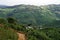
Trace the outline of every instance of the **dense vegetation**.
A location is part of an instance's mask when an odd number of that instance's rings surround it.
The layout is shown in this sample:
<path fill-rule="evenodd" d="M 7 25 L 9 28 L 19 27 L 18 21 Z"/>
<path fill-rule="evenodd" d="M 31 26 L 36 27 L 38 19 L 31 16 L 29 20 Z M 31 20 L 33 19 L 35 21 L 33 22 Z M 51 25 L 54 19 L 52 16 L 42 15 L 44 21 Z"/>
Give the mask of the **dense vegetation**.
<path fill-rule="evenodd" d="M 17 6 L 13 6 L 4 8 L 0 8 L 0 17 L 4 18 L 11 17 L 16 18 L 20 24 L 31 24 L 35 26 L 40 25 L 38 26 L 42 25 L 53 24 L 55 20 L 56 21 L 60 21 L 60 5 L 52 5 L 40 6 L 26 5 L 15 5 Z"/>
<path fill-rule="evenodd" d="M 60 38 L 60 28 L 44 28 L 46 29 L 42 29 L 36 30 L 37 29 L 33 30 L 29 30 L 28 33 L 29 37 L 28 35 L 29 40 L 60 40 L 59 36 Z"/>
<path fill-rule="evenodd" d="M 9 26 L 8 22 L 4 19 L 0 18 L 0 40 L 17 40 L 18 38 L 18 36 L 16 32 Z"/>
<path fill-rule="evenodd" d="M 0 40 L 18 40 L 18 36 L 16 32 L 24 32 L 26 34 L 27 40 L 60 40 L 60 27 L 59 29 L 60 25 L 60 5 L 53 5 L 43 6 L 37 7 L 39 6 L 27 5 L 18 5 L 16 6 L 8 7 L 4 8 L 0 8 Z"/>
<path fill-rule="evenodd" d="M 16 23 L 15 19 L 11 18 L 3 19 L 1 17 L 0 22 L 0 40 L 18 40 L 18 37 L 17 32 L 20 32 L 18 31 L 23 32 L 26 34 L 27 40 L 60 40 L 60 28 L 56 27 L 46 28 L 47 27 L 41 28 L 43 27 L 36 27 L 38 28 L 31 26 L 29 23 L 27 26 L 21 25 L 17 23 Z"/>

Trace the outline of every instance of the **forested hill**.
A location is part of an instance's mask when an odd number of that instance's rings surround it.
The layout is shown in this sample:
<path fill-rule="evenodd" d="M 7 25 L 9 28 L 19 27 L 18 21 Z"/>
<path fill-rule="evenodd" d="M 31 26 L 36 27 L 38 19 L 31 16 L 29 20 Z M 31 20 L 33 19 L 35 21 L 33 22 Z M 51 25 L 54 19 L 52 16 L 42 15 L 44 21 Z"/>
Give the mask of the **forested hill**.
<path fill-rule="evenodd" d="M 11 6 L 7 6 L 3 8 L 4 7 L 0 7 L 0 18 L 4 18 L 11 17 L 16 18 L 20 24 L 26 24 L 39 25 L 59 25 L 60 21 L 60 5 L 56 5 L 55 4 L 51 5 L 40 6 L 26 5 L 19 5 Z"/>

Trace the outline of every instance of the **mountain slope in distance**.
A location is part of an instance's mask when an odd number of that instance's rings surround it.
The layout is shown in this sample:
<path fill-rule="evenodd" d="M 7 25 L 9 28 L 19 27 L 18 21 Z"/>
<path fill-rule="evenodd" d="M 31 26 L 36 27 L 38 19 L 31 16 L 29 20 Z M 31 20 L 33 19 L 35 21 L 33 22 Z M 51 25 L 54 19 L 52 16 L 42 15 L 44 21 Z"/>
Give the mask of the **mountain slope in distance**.
<path fill-rule="evenodd" d="M 12 17 L 17 19 L 19 23 L 24 24 L 28 24 L 37 25 L 41 25 L 42 23 L 42 25 L 46 24 L 51 23 L 55 20 L 60 20 L 60 5 L 52 5 L 40 6 L 26 5 L 16 5 L 14 6 L 9 7 L 2 9 L 1 7 L 0 10 L 0 17 L 7 18 L 8 17 Z"/>

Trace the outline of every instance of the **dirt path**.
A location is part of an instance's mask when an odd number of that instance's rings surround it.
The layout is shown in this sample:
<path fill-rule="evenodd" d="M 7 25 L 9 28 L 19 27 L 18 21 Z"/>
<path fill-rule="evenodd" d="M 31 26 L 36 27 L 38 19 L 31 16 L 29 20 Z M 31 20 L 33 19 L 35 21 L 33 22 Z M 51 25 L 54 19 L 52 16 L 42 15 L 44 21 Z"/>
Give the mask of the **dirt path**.
<path fill-rule="evenodd" d="M 21 33 L 17 33 L 19 37 L 18 36 L 18 40 L 26 40 L 26 38 L 25 34 Z"/>

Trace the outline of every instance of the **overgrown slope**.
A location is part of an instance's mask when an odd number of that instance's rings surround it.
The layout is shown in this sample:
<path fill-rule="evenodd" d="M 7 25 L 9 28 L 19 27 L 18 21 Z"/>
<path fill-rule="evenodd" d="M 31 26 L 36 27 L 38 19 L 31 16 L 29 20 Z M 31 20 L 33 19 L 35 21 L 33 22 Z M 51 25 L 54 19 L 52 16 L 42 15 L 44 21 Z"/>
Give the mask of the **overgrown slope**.
<path fill-rule="evenodd" d="M 19 24 L 15 21 L 16 20 L 11 18 L 5 19 L 0 18 L 0 40 L 18 40 L 18 36 L 19 37 L 17 33 L 18 32 L 23 32 L 26 37 L 27 40 L 60 40 L 60 28 L 58 27 L 54 27 L 52 26 L 51 28 L 47 27 L 48 28 L 44 27 L 39 27 L 35 26 L 37 27 L 31 26 L 26 26 Z M 23 39 L 24 39 L 24 38 L 23 37 Z"/>
<path fill-rule="evenodd" d="M 9 27 L 3 24 L 0 24 L 0 40 L 17 40 L 18 38 L 17 33 L 13 30 L 9 28 Z"/>

